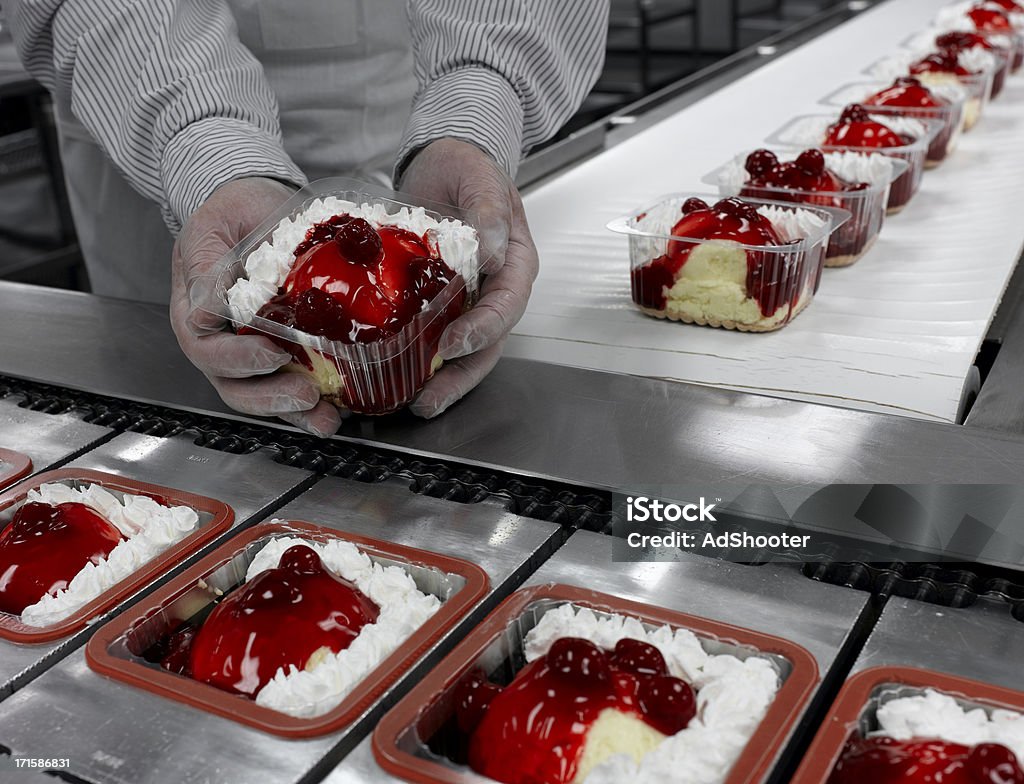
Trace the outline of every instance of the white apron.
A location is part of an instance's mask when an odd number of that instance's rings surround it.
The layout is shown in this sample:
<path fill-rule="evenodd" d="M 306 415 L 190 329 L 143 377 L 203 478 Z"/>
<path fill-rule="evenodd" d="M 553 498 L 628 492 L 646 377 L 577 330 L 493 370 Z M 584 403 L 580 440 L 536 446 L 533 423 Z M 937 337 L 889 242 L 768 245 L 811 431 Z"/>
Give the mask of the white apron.
<path fill-rule="evenodd" d="M 267 79 L 278 99 L 285 150 L 311 180 L 350 173 L 363 179 L 388 177 L 408 117 L 415 88 L 410 37 L 404 0 L 303 0 L 227 0 L 237 22 L 240 40 L 262 64 Z M 75 120 L 67 106 L 56 105 L 56 116 L 70 204 L 94 293 L 151 302 L 169 301 L 172 239 L 155 204 L 137 194 L 119 174 L 85 128 Z"/>

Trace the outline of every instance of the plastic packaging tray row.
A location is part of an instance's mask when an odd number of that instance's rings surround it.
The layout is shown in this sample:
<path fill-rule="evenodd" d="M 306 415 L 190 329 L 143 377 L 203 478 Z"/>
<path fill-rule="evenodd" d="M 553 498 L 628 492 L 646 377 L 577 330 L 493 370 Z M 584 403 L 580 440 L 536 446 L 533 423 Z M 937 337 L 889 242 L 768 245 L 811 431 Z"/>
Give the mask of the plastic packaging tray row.
<path fill-rule="evenodd" d="M 463 560 L 298 521 L 262 523 L 236 536 L 125 613 L 103 626 L 90 640 L 85 654 L 93 670 L 147 691 L 274 734 L 297 738 L 310 737 L 337 731 L 351 723 L 390 688 L 411 666 L 487 594 L 488 576 L 479 566 Z M 298 718 L 264 707 L 240 695 L 234 695 L 188 677 L 169 672 L 143 658 L 144 651 L 188 620 L 204 616 L 216 601 L 242 583 L 249 565 L 268 540 L 291 535 L 322 544 L 335 539 L 351 542 L 378 564 L 400 566 L 411 575 L 420 591 L 435 595 L 443 604 L 438 612 L 356 686 L 336 709 L 316 718 Z"/>
<path fill-rule="evenodd" d="M 974 680 L 917 668 L 884 666 L 861 671 L 845 683 L 808 750 L 800 767 L 792 780 L 794 784 L 825 784 L 848 741 L 856 735 L 863 735 L 877 728 L 875 713 L 880 706 L 891 699 L 920 695 L 929 688 L 953 697 L 966 709 L 982 708 L 987 712 L 998 708 L 1024 712 L 1024 692 L 1010 690 Z"/>
<path fill-rule="evenodd" d="M 17 616 L 0 612 L 0 639 L 26 644 L 51 642 L 68 636 L 85 627 L 90 620 L 108 611 L 156 578 L 190 556 L 229 528 L 234 518 L 233 510 L 222 502 L 203 496 L 88 469 L 67 468 L 42 473 L 0 494 L 0 530 L 8 524 L 15 511 L 25 500 L 28 491 L 47 483 L 59 483 L 78 488 L 88 485 L 98 485 L 117 496 L 129 494 L 148 496 L 167 506 L 184 506 L 192 508 L 199 516 L 199 526 L 186 538 L 170 547 L 126 578 L 58 623 L 42 628 L 25 625 Z"/>
<path fill-rule="evenodd" d="M 485 780 L 466 767 L 458 765 L 434 751 L 438 736 L 454 715 L 454 690 L 461 679 L 478 667 L 504 681 L 524 666 L 524 638 L 546 613 L 567 603 L 575 608 L 589 608 L 600 616 L 611 613 L 635 618 L 650 628 L 666 625 L 695 632 L 708 652 L 732 654 L 741 659 L 756 653 L 773 661 L 783 683 L 769 709 L 726 779 L 727 784 L 758 781 L 768 771 L 818 681 L 817 663 L 808 651 L 789 641 L 740 628 L 575 587 L 555 584 L 520 590 L 507 599 L 478 626 L 435 668 L 429 677 L 415 686 L 379 723 L 373 735 L 373 749 L 378 762 L 386 771 L 418 784 L 438 782 L 479 782 Z"/>

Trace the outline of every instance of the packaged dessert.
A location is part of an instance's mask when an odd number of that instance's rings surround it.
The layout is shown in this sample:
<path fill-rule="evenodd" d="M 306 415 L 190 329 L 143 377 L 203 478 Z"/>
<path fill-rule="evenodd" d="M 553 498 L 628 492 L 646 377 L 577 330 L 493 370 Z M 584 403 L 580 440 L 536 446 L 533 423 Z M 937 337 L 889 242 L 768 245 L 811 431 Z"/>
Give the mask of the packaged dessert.
<path fill-rule="evenodd" d="M 646 315 L 687 323 L 753 332 L 767 332 L 783 327 L 809 304 L 817 290 L 831 233 L 849 218 L 849 213 L 835 209 L 753 199 L 721 198 L 707 194 L 686 193 L 667 195 L 654 204 L 608 223 L 608 229 L 629 237 L 632 299 Z"/>
<path fill-rule="evenodd" d="M 951 84 L 926 86 L 915 76 L 900 76 L 889 82 L 865 82 L 846 84 L 821 100 L 824 105 L 842 107 L 852 104 L 861 104 L 873 114 L 883 116 L 887 114 L 915 119 L 936 120 L 942 123 L 942 127 L 931 143 L 926 156 L 925 167 L 929 169 L 940 164 L 955 150 L 964 129 L 966 90 L 960 86 Z"/>
<path fill-rule="evenodd" d="M 1020 36 L 1024 28 L 1024 13 L 1020 7 L 987 0 L 983 2 L 969 1 L 954 2 L 939 10 L 932 24 L 933 28 L 943 33 L 967 33 L 1007 39 L 1005 46 L 1011 54 L 1009 64 L 1011 72 L 1016 72 L 1024 62 L 1024 37 Z"/>
<path fill-rule="evenodd" d="M 386 414 L 407 405 L 441 364 L 437 349 L 443 330 L 475 303 L 482 259 L 474 218 L 455 208 L 427 202 L 367 184 L 338 178 L 321 180 L 304 187 L 223 259 L 209 285 L 194 287 L 194 306 L 227 318 L 238 332 L 265 335 L 294 356 L 282 371 L 306 374 L 316 382 L 324 398 L 339 406 L 363 414 Z"/>
<path fill-rule="evenodd" d="M 823 153 L 816 149 L 773 147 L 738 154 L 734 159 L 704 176 L 703 182 L 717 186 L 722 197 L 738 196 L 842 209 L 850 214 L 850 218 L 833 232 L 828 243 L 825 267 L 839 267 L 852 265 L 871 248 L 883 225 L 890 186 L 907 168 L 907 162 L 879 154 L 848 151 Z"/>
<path fill-rule="evenodd" d="M 768 137 L 768 143 L 790 146 L 815 146 L 827 152 L 840 151 L 875 152 L 908 162 L 908 168 L 891 186 L 887 207 L 890 214 L 896 214 L 909 202 L 920 186 L 928 150 L 943 126 L 941 121 L 877 114 L 858 104 L 850 104 L 838 114 L 819 114 L 798 116 Z"/>
<path fill-rule="evenodd" d="M 28 475 L 32 469 L 32 462 L 30 456 L 10 449 L 0 448 L 0 489 L 7 487 Z"/>
<path fill-rule="evenodd" d="M 958 63 L 971 72 L 991 69 L 992 77 L 989 99 L 995 99 L 1001 94 L 1007 78 L 1013 69 L 1018 43 L 1016 36 L 991 34 L 959 30 L 945 30 L 932 28 L 909 37 L 902 45 L 913 53 L 934 52 L 955 56 Z"/>
<path fill-rule="evenodd" d="M 890 82 L 905 76 L 912 76 L 928 87 L 938 89 L 960 88 L 965 91 L 964 110 L 964 131 L 970 131 L 981 117 L 990 97 L 994 78 L 1000 66 L 999 60 L 986 51 L 972 51 L 936 50 L 927 47 L 916 52 L 906 51 L 882 58 L 865 69 L 864 73 L 881 82 Z"/>
<path fill-rule="evenodd" d="M 233 521 L 233 511 L 226 504 L 206 497 L 92 470 L 71 468 L 43 473 L 0 494 L 0 574 L 7 576 L 0 583 L 0 638 L 22 643 L 44 643 L 64 638 L 111 609 L 225 531 Z"/>
<path fill-rule="evenodd" d="M 803 648 L 780 638 L 571 586 L 548 585 L 519 590 L 497 608 L 379 722 L 372 739 L 376 760 L 387 772 L 413 782 L 465 782 L 483 777 L 508 784 L 543 784 L 693 781 L 735 784 L 762 780 L 768 773 L 819 679 L 815 659 Z"/>
<path fill-rule="evenodd" d="M 861 671 L 845 683 L 792 780 L 796 784 L 853 784 L 860 781 L 893 784 L 932 781 L 947 784 L 974 784 L 979 783 L 1024 784 L 1024 693 L 969 679 L 917 668 L 883 666 Z"/>
<path fill-rule="evenodd" d="M 340 730 L 365 712 L 431 647 L 486 595 L 489 580 L 481 567 L 464 560 L 302 522 L 277 520 L 255 526 L 230 540 L 150 596 L 97 631 L 85 649 L 91 669 L 150 692 L 271 733 L 289 737 L 311 737 Z"/>

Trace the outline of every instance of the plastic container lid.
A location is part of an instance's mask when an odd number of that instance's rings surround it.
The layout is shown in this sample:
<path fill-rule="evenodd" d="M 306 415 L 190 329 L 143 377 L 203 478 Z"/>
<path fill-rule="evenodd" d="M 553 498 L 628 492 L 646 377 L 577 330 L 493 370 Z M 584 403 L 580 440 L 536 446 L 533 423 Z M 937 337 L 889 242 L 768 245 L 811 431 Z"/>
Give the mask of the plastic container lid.
<path fill-rule="evenodd" d="M 335 402 L 357 413 L 382 414 L 397 410 L 410 402 L 434 371 L 438 344 L 445 327 L 464 310 L 476 302 L 483 259 L 479 250 L 462 257 L 444 259 L 458 275 L 407 324 L 394 335 L 375 342 L 348 343 L 315 336 L 230 306 L 229 290 L 240 279 L 249 277 L 245 264 L 251 253 L 270 240 L 283 219 L 297 219 L 316 200 L 332 197 L 359 205 L 381 205 L 390 216 L 404 209 L 422 208 L 433 220 L 454 219 L 476 229 L 476 217 L 454 207 L 423 200 L 385 188 L 345 178 L 329 178 L 313 182 L 296 192 L 287 202 L 228 253 L 202 285 L 193 285 L 191 292 L 193 306 L 229 321 L 236 330 L 244 327 L 267 336 L 303 358 L 312 373 L 333 375 L 327 388 L 321 382 L 321 390 Z M 264 293 L 268 300 L 275 292 Z M 294 247 L 284 250 L 290 256 Z M 266 285 L 277 287 L 277 281 Z"/>
<path fill-rule="evenodd" d="M 200 495 L 88 469 L 67 468 L 42 473 L 0 494 L 0 515 L 23 502 L 29 490 L 51 482 L 74 486 L 97 485 L 115 493 L 150 496 L 164 505 L 190 507 L 199 514 L 199 525 L 189 536 L 168 548 L 124 579 L 61 621 L 47 627 L 35 627 L 22 623 L 18 616 L 0 612 L 0 638 L 25 644 L 45 643 L 64 638 L 85 627 L 91 619 L 108 611 L 163 573 L 170 570 L 228 529 L 234 519 L 233 509 L 222 502 Z"/>
<path fill-rule="evenodd" d="M 23 478 L 31 472 L 33 467 L 31 459 L 28 455 L 9 449 L 0 448 L 0 489 L 5 488 Z"/>

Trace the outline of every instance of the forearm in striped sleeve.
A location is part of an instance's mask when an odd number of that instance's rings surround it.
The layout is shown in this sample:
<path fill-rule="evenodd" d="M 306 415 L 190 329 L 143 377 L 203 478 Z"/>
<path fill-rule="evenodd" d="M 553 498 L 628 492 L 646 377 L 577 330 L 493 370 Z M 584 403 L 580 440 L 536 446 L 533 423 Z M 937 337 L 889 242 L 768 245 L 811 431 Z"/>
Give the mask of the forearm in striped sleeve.
<path fill-rule="evenodd" d="M 603 62 L 608 13 L 608 0 L 409 0 L 408 7 L 415 51 L 416 71 L 420 86 L 398 158 L 397 172 L 401 172 L 411 153 L 436 139 L 448 136 L 472 142 L 492 154 L 502 167 L 513 175 L 522 156 L 533 146 L 549 138 L 576 110 L 599 75 Z"/>
<path fill-rule="evenodd" d="M 238 41 L 234 21 L 223 0 L 13 0 L 5 5 L 22 62 L 88 130 L 133 187 L 145 196 L 159 203 L 172 232 L 222 183 L 245 176 L 266 176 L 300 184 L 305 178 L 283 150 L 276 101 L 258 62 Z"/>

